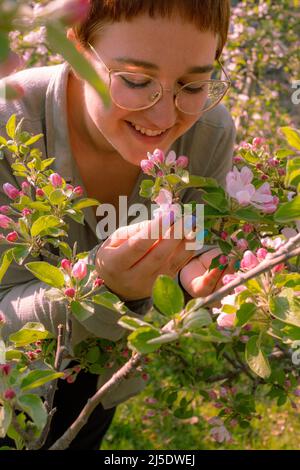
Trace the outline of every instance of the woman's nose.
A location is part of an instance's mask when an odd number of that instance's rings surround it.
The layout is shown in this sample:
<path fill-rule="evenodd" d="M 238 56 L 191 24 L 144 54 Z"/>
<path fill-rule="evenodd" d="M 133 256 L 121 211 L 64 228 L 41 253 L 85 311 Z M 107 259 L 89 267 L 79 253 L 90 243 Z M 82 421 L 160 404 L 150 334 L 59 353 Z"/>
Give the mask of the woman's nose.
<path fill-rule="evenodd" d="M 178 113 L 178 109 L 176 108 L 175 101 L 174 91 L 170 89 L 164 89 L 162 96 L 159 101 L 149 108 L 144 111 L 147 115 L 148 119 L 159 129 L 167 129 L 173 126 L 177 119 Z"/>

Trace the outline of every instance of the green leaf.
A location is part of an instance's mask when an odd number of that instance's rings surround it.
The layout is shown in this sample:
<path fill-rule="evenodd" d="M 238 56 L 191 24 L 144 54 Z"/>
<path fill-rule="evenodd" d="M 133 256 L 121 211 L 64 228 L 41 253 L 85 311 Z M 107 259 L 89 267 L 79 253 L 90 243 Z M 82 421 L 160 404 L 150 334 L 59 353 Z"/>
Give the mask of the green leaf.
<path fill-rule="evenodd" d="M 16 116 L 14 113 L 9 119 L 7 122 L 6 127 L 6 131 L 8 136 L 12 139 L 16 138 L 15 137 L 16 123 Z"/>
<path fill-rule="evenodd" d="M 65 281 L 63 273 L 59 269 L 47 262 L 41 261 L 42 262 L 36 261 L 38 262 L 31 262 L 26 264 L 25 267 L 31 272 L 40 280 L 53 287 L 61 288 L 65 285 Z"/>
<path fill-rule="evenodd" d="M 0 438 L 5 438 L 8 429 L 11 423 L 12 417 L 12 409 L 10 405 L 6 402 L 5 401 L 1 407 L 0 405 Z"/>
<path fill-rule="evenodd" d="M 217 210 L 221 213 L 226 212 L 228 209 L 228 202 L 227 200 L 222 193 L 218 192 L 210 192 L 210 193 L 202 195 L 202 200 Z"/>
<path fill-rule="evenodd" d="M 293 222 L 296 220 L 300 219 L 300 195 L 299 195 L 293 198 L 292 201 L 287 202 L 284 204 L 280 205 L 279 210 L 278 208 L 274 215 L 274 219 L 276 222 L 283 223 Z"/>
<path fill-rule="evenodd" d="M 42 160 L 41 165 L 41 170 L 43 171 L 52 164 L 55 160 L 55 158 L 49 158 Z"/>
<path fill-rule="evenodd" d="M 143 327 L 131 333 L 128 337 L 129 344 L 131 348 L 142 354 L 147 354 L 152 352 L 158 349 L 161 345 L 153 344 L 149 344 L 148 341 L 152 339 L 157 338 L 161 336 L 159 332 L 155 329 L 151 327 Z"/>
<path fill-rule="evenodd" d="M 34 342 L 48 338 L 52 338 L 54 336 L 46 330 L 44 326 L 40 323 L 32 322 L 28 322 L 18 331 L 14 333 L 9 336 L 9 341 L 15 343 L 15 346 L 18 347 L 25 346 Z"/>
<path fill-rule="evenodd" d="M 248 323 L 250 319 L 255 313 L 257 308 L 255 304 L 249 303 L 243 303 L 240 307 L 238 311 L 236 313 L 236 317 L 235 326 L 237 327 L 241 327 Z"/>
<path fill-rule="evenodd" d="M 140 187 L 139 195 L 142 197 L 146 198 L 150 198 L 152 195 L 152 193 L 154 185 L 154 181 L 149 179 L 144 179 L 146 180 L 142 180 Z"/>
<path fill-rule="evenodd" d="M 273 316 L 278 319 L 285 323 L 299 327 L 300 327 L 300 299 L 295 296 L 294 290 L 290 288 L 287 288 L 282 290 L 278 296 L 271 298 L 269 304 L 270 310 Z"/>
<path fill-rule="evenodd" d="M 247 151 L 242 153 L 242 157 L 248 162 L 254 164 L 258 163 L 260 160 L 255 153 L 256 152 L 251 151 Z"/>
<path fill-rule="evenodd" d="M 96 303 L 97 304 L 101 305 L 114 311 L 116 311 L 122 314 L 126 313 L 128 310 L 126 306 L 125 307 L 124 302 L 121 302 L 119 298 L 115 295 L 109 292 L 104 292 L 102 293 L 97 295 L 92 298 L 92 301 Z"/>
<path fill-rule="evenodd" d="M 14 248 L 12 248 L 2 253 L 2 255 L 0 261 L 0 284 L 3 278 L 13 259 L 13 252 Z"/>
<path fill-rule="evenodd" d="M 33 421 L 36 426 L 39 430 L 42 430 L 46 424 L 47 420 L 47 412 L 41 398 L 36 395 L 31 394 L 27 394 L 19 397 L 18 402 L 20 406 L 30 417 Z"/>
<path fill-rule="evenodd" d="M 105 106 L 109 106 L 110 100 L 107 87 L 100 78 L 99 75 L 88 60 L 76 48 L 72 42 L 67 39 L 64 29 L 58 23 L 52 22 L 47 22 L 47 37 L 50 45 L 57 53 L 61 54 L 64 58 L 72 67 L 82 79 L 86 81 L 97 91 Z"/>
<path fill-rule="evenodd" d="M 100 357 L 100 352 L 99 347 L 95 346 L 88 350 L 87 354 L 86 354 L 85 358 L 88 362 L 93 363 L 97 362 Z"/>
<path fill-rule="evenodd" d="M 254 222 L 263 221 L 265 222 L 264 217 L 263 219 L 257 210 L 249 208 L 242 208 L 244 209 L 239 209 L 230 215 L 235 218 L 239 220 L 242 220 L 250 222 Z"/>
<path fill-rule="evenodd" d="M 183 329 L 186 330 L 194 331 L 209 325 L 213 322 L 211 316 L 207 310 L 203 308 L 200 308 L 199 310 L 193 311 L 186 316 L 183 321 Z"/>
<path fill-rule="evenodd" d="M 299 273 L 292 273 L 288 274 L 279 274 L 275 275 L 273 282 L 278 287 L 284 287 L 282 286 L 294 288 L 299 288 L 298 290 L 300 290 L 300 275 Z"/>
<path fill-rule="evenodd" d="M 300 182 L 300 157 L 295 157 L 288 160 L 286 168 L 285 186 L 292 186 L 292 185 L 296 187 Z"/>
<path fill-rule="evenodd" d="M 6 361 L 19 360 L 26 357 L 25 354 L 18 350 L 12 349 L 8 350 L 7 349 L 5 357 Z"/>
<path fill-rule="evenodd" d="M 258 336 L 254 335 L 256 336 L 252 336 L 246 344 L 245 355 L 246 360 L 250 368 L 255 374 L 264 379 L 268 378 L 270 376 L 271 372 L 270 366 L 268 360 L 263 352 L 260 348 L 258 341 Z"/>
<path fill-rule="evenodd" d="M 174 174 L 170 174 L 165 177 L 165 179 L 169 184 L 174 185 L 178 184 L 182 182 L 182 180 L 178 175 Z"/>
<path fill-rule="evenodd" d="M 160 312 L 168 316 L 172 316 L 180 312 L 184 307 L 184 296 L 182 291 L 178 284 L 169 277 L 165 275 L 160 275 L 156 280 L 153 287 L 153 293 L 152 291 L 154 305 L 157 307 Z"/>
<path fill-rule="evenodd" d="M 179 333 L 175 332 L 170 332 L 160 335 L 159 337 L 148 340 L 147 343 L 149 345 L 159 345 L 172 342 L 177 341 L 179 337 Z"/>
<path fill-rule="evenodd" d="M 94 308 L 86 303 L 77 301 L 72 301 L 71 304 L 71 308 L 72 312 L 79 321 L 84 321 L 94 314 Z"/>
<path fill-rule="evenodd" d="M 61 189 L 55 189 L 50 195 L 49 199 L 52 204 L 57 205 L 58 205 L 67 200 L 67 198 Z"/>
<path fill-rule="evenodd" d="M 101 203 L 97 200 L 92 198 L 84 198 L 74 202 L 72 206 L 72 209 L 77 210 L 81 210 L 81 209 L 93 206 L 99 206 L 100 204 Z"/>
<path fill-rule="evenodd" d="M 72 250 L 69 245 L 65 242 L 59 242 L 58 246 L 62 254 L 68 259 L 72 258 Z"/>
<path fill-rule="evenodd" d="M 295 129 L 288 127 L 283 127 L 279 129 L 282 131 L 286 138 L 289 144 L 290 145 L 298 150 L 300 150 L 300 133 Z"/>
<path fill-rule="evenodd" d="M 20 245 L 13 248 L 13 257 L 16 262 L 20 265 L 21 265 L 29 254 L 29 251 L 28 246 L 24 245 Z"/>
<path fill-rule="evenodd" d="M 33 136 L 23 144 L 27 146 L 28 146 L 33 144 L 37 142 L 38 140 L 42 138 L 44 134 L 38 134 L 34 136 Z"/>
<path fill-rule="evenodd" d="M 35 370 L 30 372 L 25 376 L 21 382 L 20 387 L 23 392 L 29 390 L 39 387 L 48 382 L 64 376 L 65 375 L 61 372 L 56 372 L 52 370 Z"/>
<path fill-rule="evenodd" d="M 51 215 L 46 215 L 38 218 L 33 224 L 31 228 L 31 235 L 34 237 L 38 236 L 41 232 L 47 231 L 50 228 L 57 227 L 62 224 L 62 222 L 58 217 Z"/>
<path fill-rule="evenodd" d="M 195 175 L 190 175 L 189 182 L 185 187 L 201 188 L 205 189 L 206 188 L 217 188 L 220 186 L 217 181 L 213 178 L 208 178 Z"/>
<path fill-rule="evenodd" d="M 152 326 L 138 318 L 136 318 L 124 315 L 118 320 L 118 324 L 124 328 L 128 329 L 133 331 L 143 326 Z"/>

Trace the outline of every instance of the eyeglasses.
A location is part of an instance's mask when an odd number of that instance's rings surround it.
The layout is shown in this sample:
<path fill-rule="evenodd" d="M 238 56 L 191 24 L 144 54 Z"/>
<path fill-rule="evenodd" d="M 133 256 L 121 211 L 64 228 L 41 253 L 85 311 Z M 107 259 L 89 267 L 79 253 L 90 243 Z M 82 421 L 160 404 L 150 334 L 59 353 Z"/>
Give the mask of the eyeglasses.
<path fill-rule="evenodd" d="M 159 80 L 154 77 L 141 73 L 120 71 L 116 69 L 109 69 L 91 44 L 89 44 L 90 48 L 109 73 L 109 89 L 111 98 L 115 105 L 123 109 L 131 111 L 135 111 L 147 109 L 155 105 L 162 97 L 164 91 L 173 91 L 170 89 L 163 88 Z M 179 89 L 174 95 L 176 108 L 185 114 L 194 115 L 199 114 L 209 110 L 216 106 L 226 94 L 231 85 L 231 81 L 219 60 L 218 63 L 225 76 L 226 80 L 218 80 L 214 79 L 193 81 L 183 85 Z"/>

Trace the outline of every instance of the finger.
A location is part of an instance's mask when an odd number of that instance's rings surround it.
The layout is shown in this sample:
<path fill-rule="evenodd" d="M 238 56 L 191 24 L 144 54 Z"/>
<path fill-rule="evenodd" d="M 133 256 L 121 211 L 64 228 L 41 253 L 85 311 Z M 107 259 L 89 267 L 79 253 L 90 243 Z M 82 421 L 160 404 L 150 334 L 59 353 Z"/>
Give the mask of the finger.
<path fill-rule="evenodd" d="M 189 287 L 189 292 L 192 296 L 199 297 L 205 297 L 211 294 L 214 290 L 216 285 L 220 279 L 221 275 L 219 268 L 215 268 L 210 271 L 206 271 L 203 275 L 198 276 L 191 280 Z"/>
<path fill-rule="evenodd" d="M 201 261 L 201 262 L 206 269 L 209 269 L 209 267 L 213 258 L 217 257 L 217 256 L 222 254 L 221 250 L 219 248 L 215 248 L 208 251 L 207 251 L 201 255 L 199 257 Z"/>
<path fill-rule="evenodd" d="M 146 255 L 151 249 L 164 235 L 167 229 L 162 223 L 162 218 L 156 218 L 141 225 L 137 231 L 125 241 L 115 248 L 115 255 L 118 256 L 118 264 L 127 270 L 132 267 Z"/>
<path fill-rule="evenodd" d="M 110 237 L 110 246 L 114 247 L 118 247 L 119 246 L 131 237 L 132 237 L 136 234 L 142 230 L 143 230 L 148 226 L 150 222 L 149 220 L 146 220 L 139 223 L 128 225 L 130 226 L 123 226 L 116 230 Z"/>

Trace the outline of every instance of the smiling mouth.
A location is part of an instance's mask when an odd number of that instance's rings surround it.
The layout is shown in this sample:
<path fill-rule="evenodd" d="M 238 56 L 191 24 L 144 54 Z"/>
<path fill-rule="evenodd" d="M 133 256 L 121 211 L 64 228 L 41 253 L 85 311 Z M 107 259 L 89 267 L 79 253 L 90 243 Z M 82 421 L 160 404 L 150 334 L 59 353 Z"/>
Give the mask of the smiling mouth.
<path fill-rule="evenodd" d="M 167 132 L 168 130 L 169 129 L 161 130 L 153 130 L 145 128 L 142 127 L 129 121 L 125 121 L 134 129 L 142 135 L 149 137 L 157 137 L 161 136 Z"/>

